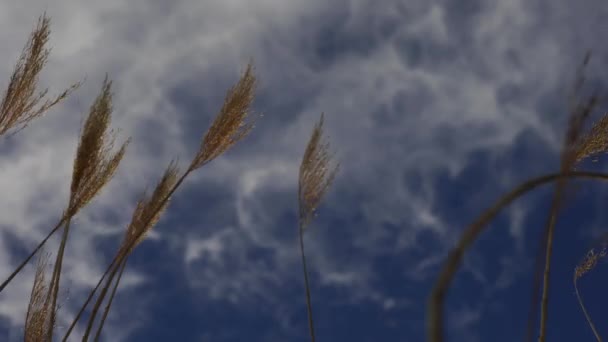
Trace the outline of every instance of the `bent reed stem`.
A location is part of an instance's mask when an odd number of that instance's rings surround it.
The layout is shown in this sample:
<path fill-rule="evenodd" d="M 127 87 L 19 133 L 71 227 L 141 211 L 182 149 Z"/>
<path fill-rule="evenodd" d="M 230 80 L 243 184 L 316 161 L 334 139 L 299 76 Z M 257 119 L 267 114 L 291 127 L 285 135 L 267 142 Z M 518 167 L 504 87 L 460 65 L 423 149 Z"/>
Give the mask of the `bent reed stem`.
<path fill-rule="evenodd" d="M 554 182 L 560 179 L 592 179 L 608 181 L 608 174 L 604 173 L 594 172 L 573 171 L 564 173 L 555 173 L 542 176 L 523 182 L 498 200 L 494 205 L 484 211 L 473 223 L 469 225 L 461 235 L 457 245 L 450 251 L 429 298 L 427 310 L 427 341 L 432 342 L 439 342 L 443 341 L 444 334 L 443 327 L 443 305 L 447 291 L 461 262 L 465 252 L 476 239 L 483 231 L 488 223 L 505 207 L 521 196 L 542 185 Z"/>

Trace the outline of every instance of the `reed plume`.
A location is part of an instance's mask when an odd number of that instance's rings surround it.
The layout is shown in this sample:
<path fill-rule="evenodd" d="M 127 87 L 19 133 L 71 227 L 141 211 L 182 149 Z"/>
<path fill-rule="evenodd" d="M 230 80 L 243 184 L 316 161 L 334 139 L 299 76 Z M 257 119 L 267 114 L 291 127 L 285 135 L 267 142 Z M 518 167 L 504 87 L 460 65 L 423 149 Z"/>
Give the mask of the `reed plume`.
<path fill-rule="evenodd" d="M 24 342 L 42 342 L 47 341 L 46 338 L 51 327 L 55 323 L 52 319 L 51 314 L 52 308 L 49 301 L 47 300 L 48 296 L 49 286 L 45 278 L 45 271 L 48 261 L 48 254 L 43 254 L 39 256 L 36 268 L 34 281 L 27 310 L 25 322 Z"/>
<path fill-rule="evenodd" d="M 220 112 L 203 138 L 198 151 L 190 166 L 189 171 L 197 169 L 222 154 L 239 141 L 249 134 L 254 126 L 255 118 L 249 122 L 246 121 L 250 113 L 250 108 L 252 103 L 257 82 L 253 72 L 253 67 L 250 62 L 246 68 L 238 83 L 229 89 Z"/>
<path fill-rule="evenodd" d="M 52 107 L 66 98 L 80 86 L 80 82 L 74 83 L 59 95 L 52 99 L 47 99 L 48 88 L 35 95 L 40 73 L 48 61 L 50 50 L 45 47 L 48 42 L 50 34 L 50 21 L 45 12 L 38 20 L 37 25 L 31 34 L 20 56 L 12 74 L 0 106 L 0 136 L 12 130 L 11 136 L 27 126 L 30 121 L 41 116 Z"/>
<path fill-rule="evenodd" d="M 303 235 L 304 231 L 311 221 L 314 214 L 323 196 L 334 179 L 339 167 L 339 163 L 332 168 L 329 165 L 330 157 L 328 151 L 330 144 L 322 141 L 324 115 L 321 113 L 321 118 L 315 127 L 309 141 L 303 156 L 299 171 L 298 190 L 299 216 L 298 222 L 299 226 L 298 230 L 300 251 L 303 271 L 308 317 L 310 337 L 312 342 L 315 342 L 315 337 L 314 324 L 310 291 L 309 278 L 305 255 Z"/>

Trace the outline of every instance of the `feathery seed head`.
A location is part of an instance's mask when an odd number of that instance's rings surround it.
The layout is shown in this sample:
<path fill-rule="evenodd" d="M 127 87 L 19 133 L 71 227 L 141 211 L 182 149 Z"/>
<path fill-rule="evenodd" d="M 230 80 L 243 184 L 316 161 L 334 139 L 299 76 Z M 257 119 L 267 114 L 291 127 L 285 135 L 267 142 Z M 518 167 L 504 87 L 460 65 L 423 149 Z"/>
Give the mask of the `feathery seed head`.
<path fill-rule="evenodd" d="M 51 303 L 46 300 L 50 288 L 45 278 L 45 271 L 48 261 L 48 254 L 41 253 L 37 264 L 34 281 L 31 293 L 26 316 L 24 338 L 25 342 L 43 342 L 54 323 L 51 320 Z"/>
<path fill-rule="evenodd" d="M 38 19 L 38 23 L 25 46 L 11 76 L 4 96 L 0 105 L 0 135 L 4 134 L 18 126 L 11 134 L 15 134 L 27 126 L 30 121 L 42 115 L 48 110 L 63 100 L 76 89 L 80 86 L 80 82 L 73 84 L 52 100 L 46 99 L 40 106 L 39 103 L 47 96 L 48 88 L 35 95 L 39 75 L 47 61 L 51 50 L 44 48 L 48 41 L 50 33 L 50 19 L 44 14 Z"/>
<path fill-rule="evenodd" d="M 606 256 L 607 252 L 606 247 L 603 247 L 598 254 L 594 249 L 589 250 L 586 256 L 580 264 L 575 267 L 575 272 L 574 274 L 575 280 L 581 277 L 595 267 L 598 261 L 602 258 Z"/>
<path fill-rule="evenodd" d="M 123 248 L 132 245 L 126 253 L 129 253 L 140 243 L 159 220 L 162 214 L 168 205 L 169 201 L 169 196 L 175 185 L 178 179 L 177 175 L 179 171 L 177 166 L 177 162 L 171 161 L 150 197 L 147 196 L 145 192 L 142 197 L 138 202 L 130 223 L 127 229 L 123 244 Z"/>
<path fill-rule="evenodd" d="M 599 154 L 608 152 L 608 113 L 607 113 L 593 125 L 589 133 L 585 134 L 580 140 L 575 149 L 575 163 L 577 163 L 588 157 L 595 156 Z"/>
<path fill-rule="evenodd" d="M 113 176 L 125 153 L 127 147 L 130 142 L 130 138 L 126 140 L 115 154 L 111 155 L 114 144 L 115 135 L 113 130 L 107 135 L 107 130 L 111 122 L 112 104 L 111 82 L 106 74 L 103 84 L 102 90 L 92 105 L 82 131 L 81 136 L 74 163 L 72 179 L 69 211 L 71 215 L 75 214 L 79 209 L 86 205 Z"/>
<path fill-rule="evenodd" d="M 298 195 L 299 205 L 299 213 L 300 229 L 304 229 L 311 219 L 323 196 L 332 182 L 339 168 L 339 164 L 335 165 L 331 170 L 328 164 L 331 158 L 328 153 L 329 144 L 322 141 L 324 114 L 322 114 L 320 120 L 314 129 L 304 154 L 299 171 L 299 191 Z"/>
<path fill-rule="evenodd" d="M 189 170 L 195 170 L 214 159 L 226 151 L 250 132 L 255 122 L 244 122 L 250 113 L 250 107 L 254 97 L 254 92 L 257 82 L 253 70 L 253 65 L 249 63 L 245 71 L 238 82 L 228 90 L 224 103 L 219 113 L 202 140 L 199 150 L 192 162 Z"/>

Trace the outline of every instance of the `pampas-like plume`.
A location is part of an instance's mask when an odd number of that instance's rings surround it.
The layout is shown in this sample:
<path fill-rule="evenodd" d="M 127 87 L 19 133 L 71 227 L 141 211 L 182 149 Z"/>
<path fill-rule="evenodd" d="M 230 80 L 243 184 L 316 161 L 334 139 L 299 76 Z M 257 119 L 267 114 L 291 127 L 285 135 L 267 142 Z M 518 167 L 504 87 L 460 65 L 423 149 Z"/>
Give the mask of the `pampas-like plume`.
<path fill-rule="evenodd" d="M 299 217 L 301 229 L 305 229 L 311 219 L 323 196 L 332 182 L 339 167 L 337 164 L 331 171 L 328 165 L 330 160 L 328 152 L 329 144 L 322 141 L 322 132 L 324 117 L 322 113 L 320 120 L 314 129 L 302 159 L 299 171 L 299 192 L 298 196 L 299 206 Z"/>
<path fill-rule="evenodd" d="M 172 161 L 167 168 L 161 179 L 150 197 L 147 197 L 145 193 L 138 202 L 130 223 L 125 234 L 124 240 L 119 252 L 121 255 L 119 263 L 120 270 L 109 298 L 100 323 L 96 333 L 95 340 L 99 340 L 103 327 L 127 263 L 128 258 L 131 254 L 134 248 L 141 243 L 150 230 L 154 227 L 169 204 L 171 190 L 174 188 L 178 179 L 177 175 L 178 173 L 177 163 Z M 98 299 L 100 305 L 111 283 L 113 275 L 112 274 Z M 96 305 L 90 318 L 89 327 L 91 327 L 97 311 L 98 306 Z M 88 336 L 88 329 L 84 336 Z"/>
<path fill-rule="evenodd" d="M 254 97 L 254 93 L 257 81 L 253 71 L 253 67 L 250 62 L 238 83 L 229 89 L 220 112 L 205 135 L 201 142 L 199 150 L 192 162 L 189 169 L 194 170 L 199 168 L 217 157 L 226 151 L 240 140 L 249 134 L 254 126 L 254 121 L 245 122 L 250 113 L 250 107 Z"/>
<path fill-rule="evenodd" d="M 103 82 L 102 90 L 90 108 L 89 115 L 84 125 L 74 163 L 70 194 L 70 202 L 68 208 L 69 216 L 72 216 L 89 202 L 113 176 L 125 153 L 126 149 L 131 139 L 127 139 L 114 155 L 109 155 L 114 146 L 114 135 L 108 136 L 107 131 L 111 121 L 112 103 L 111 83 L 106 76 Z"/>
<path fill-rule="evenodd" d="M 130 223 L 126 232 L 123 243 L 124 253 L 130 254 L 135 247 L 144 239 L 147 234 L 158 221 L 169 203 L 171 191 L 176 184 L 179 170 L 176 161 L 171 161 L 150 197 L 148 197 L 145 192 L 141 199 L 138 202 Z"/>
<path fill-rule="evenodd" d="M 50 302 L 46 300 L 49 288 L 45 278 L 45 271 L 48 260 L 48 254 L 42 254 L 39 258 L 37 266 L 33 285 L 26 315 L 24 337 L 24 342 L 44 342 L 46 337 L 54 322 L 51 317 L 51 307 Z"/>
<path fill-rule="evenodd" d="M 39 75 L 47 62 L 50 50 L 45 47 L 50 35 L 50 20 L 44 13 L 38 20 L 38 24 L 31 34 L 14 69 L 0 106 L 0 136 L 15 128 L 11 135 L 25 128 L 30 121 L 41 116 L 48 110 L 66 98 L 80 86 L 80 82 L 73 84 L 52 100 L 47 99 L 41 104 L 48 92 L 48 88 L 35 95 Z"/>
<path fill-rule="evenodd" d="M 322 141 L 324 115 L 321 113 L 321 117 L 312 134 L 303 156 L 299 171 L 298 201 L 299 203 L 299 238 L 301 258 L 303 270 L 309 326 L 309 331 L 312 342 L 315 341 L 314 325 L 311 300 L 309 280 L 304 247 L 303 234 L 305 229 L 310 222 L 323 196 L 332 182 L 339 167 L 337 164 L 331 171 L 329 165 L 330 157 L 328 153 L 329 144 Z"/>

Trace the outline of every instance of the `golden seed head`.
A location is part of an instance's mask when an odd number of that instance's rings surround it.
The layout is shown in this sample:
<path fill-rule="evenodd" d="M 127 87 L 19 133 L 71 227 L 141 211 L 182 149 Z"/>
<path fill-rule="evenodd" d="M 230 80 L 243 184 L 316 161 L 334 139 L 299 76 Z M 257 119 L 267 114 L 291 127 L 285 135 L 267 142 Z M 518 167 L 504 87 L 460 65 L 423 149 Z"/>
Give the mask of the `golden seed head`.
<path fill-rule="evenodd" d="M 50 20 L 44 13 L 38 20 L 38 24 L 31 34 L 29 39 L 24 48 L 11 76 L 4 96 L 0 105 L 0 136 L 15 128 L 11 135 L 16 133 L 26 127 L 29 122 L 42 115 L 48 110 L 66 98 L 80 86 L 80 82 L 74 83 L 55 98 L 51 100 L 45 98 L 49 89 L 45 89 L 35 95 L 40 73 L 47 62 L 50 50 L 45 47 L 49 39 L 50 31 Z M 44 103 L 40 104 L 43 99 Z"/>
<path fill-rule="evenodd" d="M 145 192 L 138 202 L 130 223 L 127 229 L 123 243 L 123 247 L 132 246 L 127 250 L 130 252 L 144 239 L 147 234 L 155 225 L 159 220 L 162 214 L 168 205 L 169 201 L 169 197 L 175 186 L 178 178 L 177 175 L 179 171 L 177 166 L 177 162 L 172 161 L 167 168 L 158 183 L 155 189 L 149 198 Z"/>
<path fill-rule="evenodd" d="M 299 219 L 302 230 L 310 221 L 323 196 L 332 182 L 339 167 L 337 164 L 332 170 L 329 166 L 330 157 L 328 153 L 329 144 L 322 141 L 322 129 L 324 118 L 322 113 L 320 120 L 314 129 L 306 149 L 300 166 L 299 175 L 299 193 L 298 197 L 299 203 Z"/>
<path fill-rule="evenodd" d="M 81 136 L 74 163 L 72 179 L 69 212 L 72 216 L 90 201 L 113 176 L 125 153 L 127 147 L 130 142 L 130 138 L 126 140 L 116 153 L 110 154 L 114 144 L 115 135 L 112 130 L 109 135 L 107 131 L 111 121 L 112 103 L 111 83 L 106 75 L 103 83 L 102 90 L 92 105 L 82 131 Z"/>
<path fill-rule="evenodd" d="M 229 89 L 225 98 L 222 108 L 209 129 L 203 138 L 198 152 L 191 164 L 190 170 L 195 170 L 214 159 L 226 151 L 249 133 L 254 126 L 254 122 L 246 122 L 254 96 L 254 91 L 257 84 L 252 65 L 250 62 L 245 71 L 236 85 Z"/>
<path fill-rule="evenodd" d="M 607 251 L 605 247 L 600 250 L 597 254 L 594 249 L 589 250 L 586 256 L 580 264 L 575 267 L 575 280 L 581 277 L 588 272 L 594 268 L 599 260 L 600 259 L 606 256 Z"/>
<path fill-rule="evenodd" d="M 47 299 L 46 301 L 50 287 L 45 278 L 45 271 L 48 261 L 48 254 L 41 253 L 37 264 L 34 281 L 31 293 L 26 316 L 24 338 L 25 342 L 44 342 L 50 329 L 52 329 L 54 322 L 51 322 L 51 303 Z"/>

